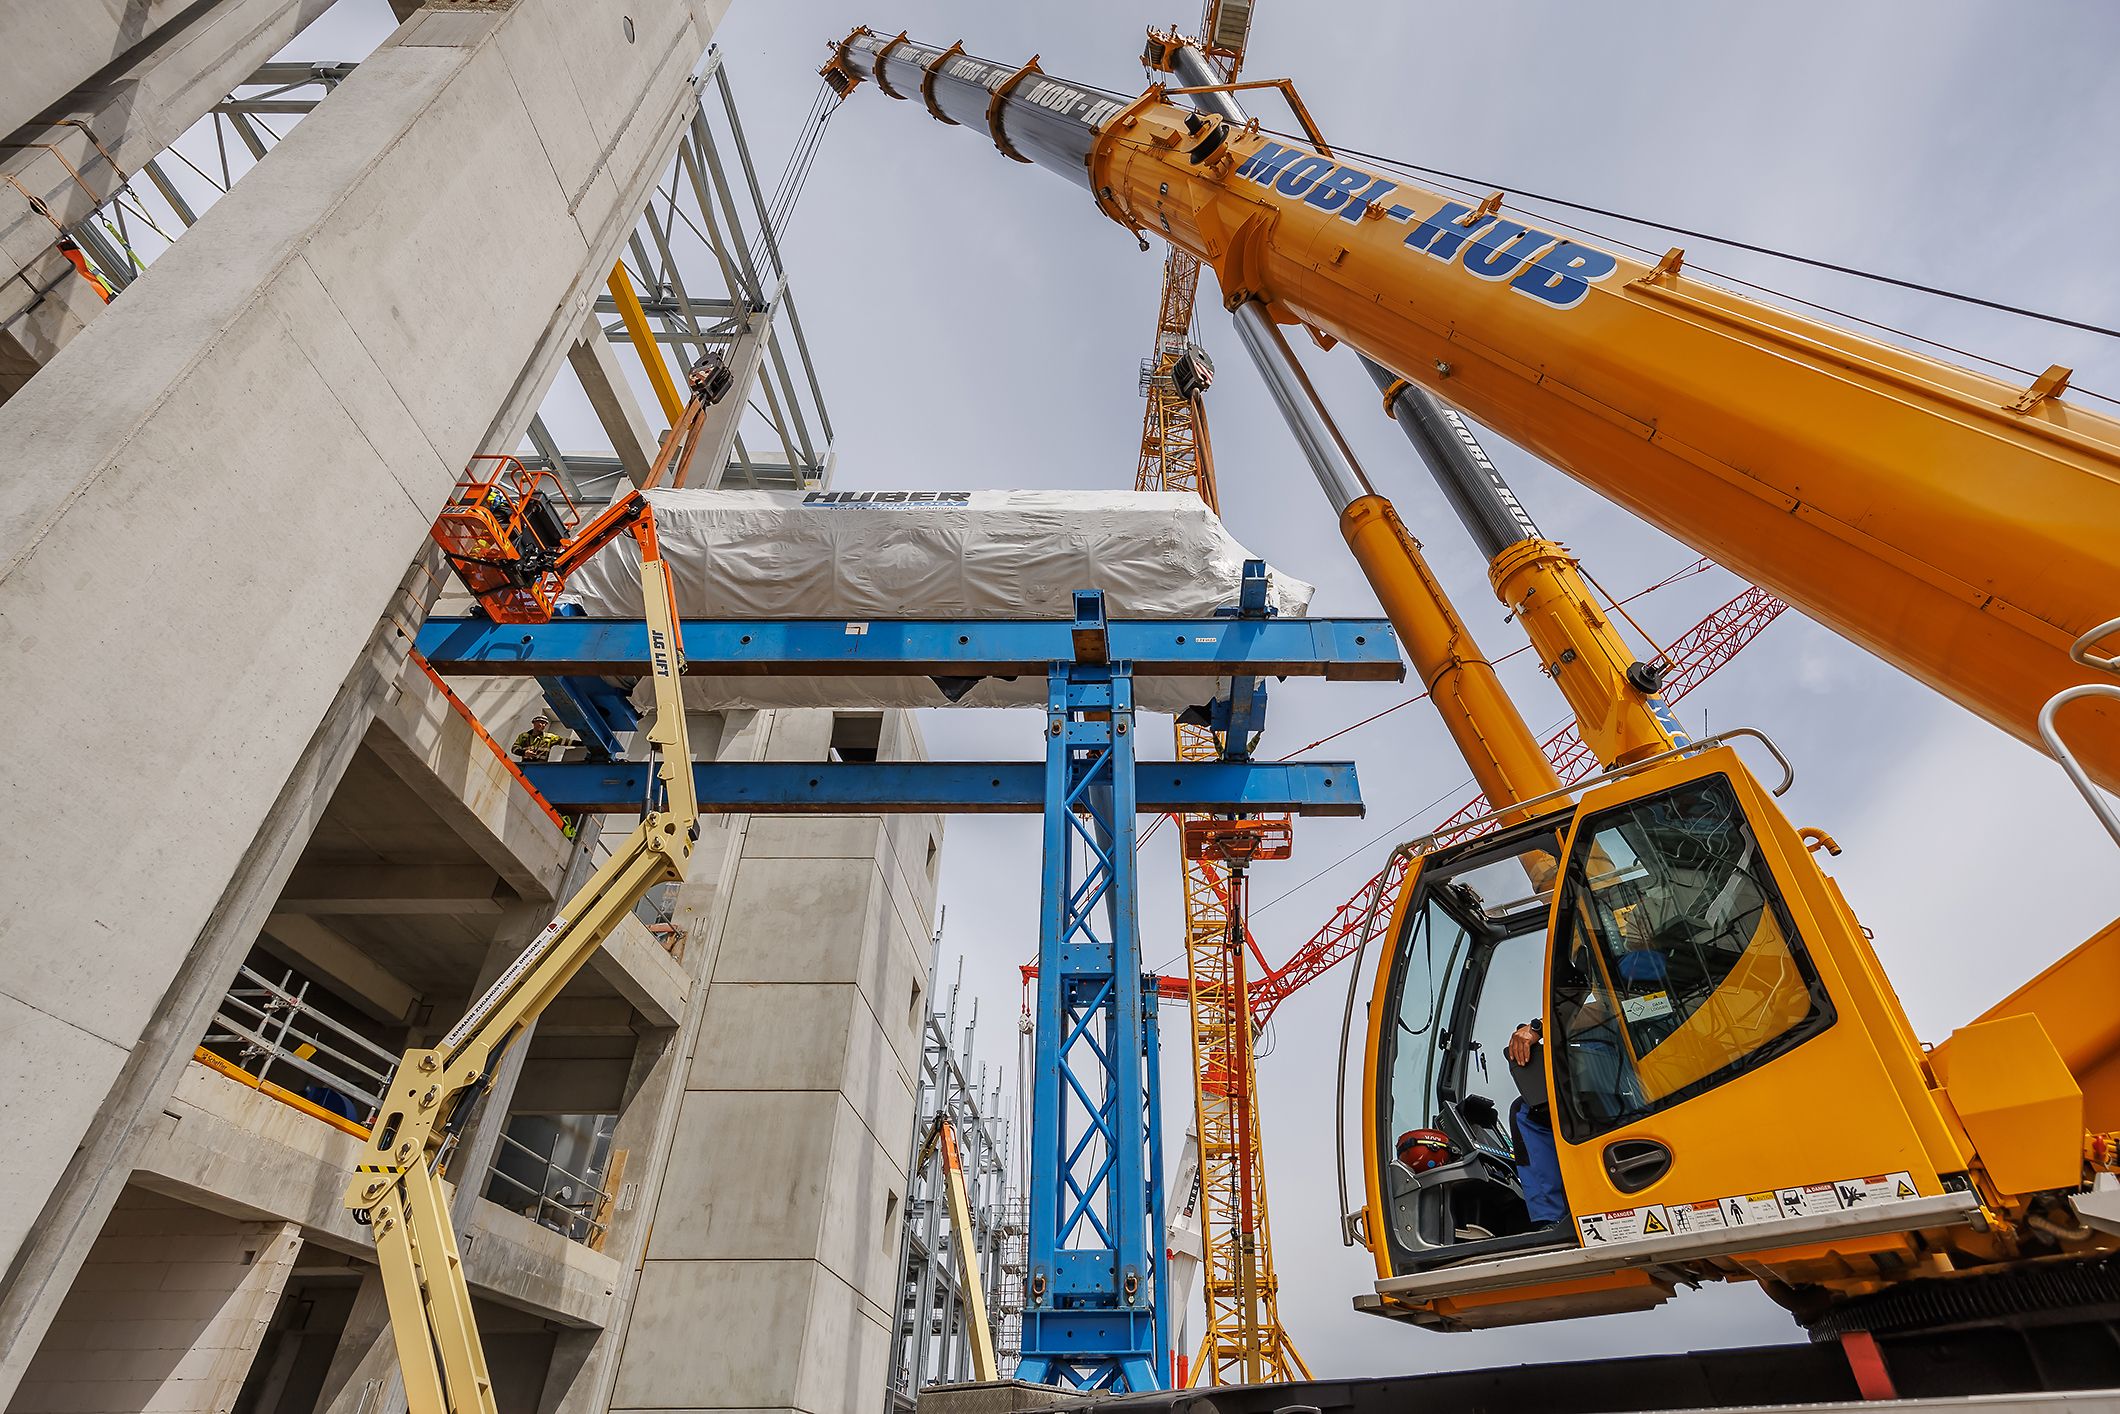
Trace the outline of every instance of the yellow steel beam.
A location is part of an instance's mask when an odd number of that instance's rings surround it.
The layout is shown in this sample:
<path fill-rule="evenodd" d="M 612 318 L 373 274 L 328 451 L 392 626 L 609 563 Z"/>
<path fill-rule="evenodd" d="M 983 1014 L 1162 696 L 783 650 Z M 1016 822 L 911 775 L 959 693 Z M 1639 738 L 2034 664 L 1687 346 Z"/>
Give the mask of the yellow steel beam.
<path fill-rule="evenodd" d="M 648 326 L 644 312 L 623 263 L 614 264 L 607 285 L 666 416 L 667 423 L 674 428 L 683 413 L 684 401 L 679 395 L 660 348 Z"/>

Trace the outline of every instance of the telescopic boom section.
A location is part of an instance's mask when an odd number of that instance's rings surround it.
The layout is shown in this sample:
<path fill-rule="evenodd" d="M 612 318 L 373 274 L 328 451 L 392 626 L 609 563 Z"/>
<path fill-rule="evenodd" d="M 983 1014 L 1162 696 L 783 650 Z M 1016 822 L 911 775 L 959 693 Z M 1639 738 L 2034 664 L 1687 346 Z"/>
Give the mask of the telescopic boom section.
<path fill-rule="evenodd" d="M 2020 388 L 1691 280 L 1676 250 L 1654 267 L 1538 228 L 1495 196 L 1474 206 L 1340 159 L 1315 137 L 1288 141 L 1183 107 L 1160 85 L 1132 100 L 1040 73 L 899 40 L 881 61 L 886 92 L 921 96 L 938 119 L 985 131 L 1004 154 L 1057 171 L 1137 236 L 1158 235 L 1214 266 L 1231 309 L 1258 302 L 1276 324 L 1299 324 L 1357 350 L 2018 737 L 2037 748 L 2040 706 L 2084 675 L 2068 656 L 2072 641 L 2113 617 L 2120 571 L 2120 424 L 2064 399 L 2067 369 Z M 2120 790 L 2120 704 L 2083 702 L 2080 759 L 2103 786 Z M 851 80 L 874 77 L 886 40 L 860 29 L 836 46 L 832 69 Z"/>
<path fill-rule="evenodd" d="M 645 813 L 638 828 L 434 1048 L 408 1051 L 399 1063 L 367 1146 L 345 1195 L 345 1204 L 371 1224 L 411 1414 L 498 1414 L 449 1212 L 444 1176 L 452 1151 L 498 1061 L 654 885 L 684 879 L 698 831 L 695 789 L 679 681 L 684 664 L 671 584 L 657 547 L 653 518 L 644 505 L 626 525 L 639 543 L 657 714 L 647 740 L 660 757 L 661 800 Z"/>
<path fill-rule="evenodd" d="M 1479 647 L 1420 554 L 1419 546 L 1386 499 L 1372 491 L 1271 319 L 1256 301 L 1233 302 L 1237 327 L 1342 523 L 1342 531 L 1485 797 L 1498 808 L 1552 793 L 1561 783 Z M 1088 184 L 1094 149 L 1109 141 L 1099 134 L 1121 131 L 1147 99 L 1129 102 L 1025 69 L 1008 73 L 985 61 L 857 31 L 836 49 L 831 70 L 849 81 L 874 77 L 879 51 L 888 50 L 886 93 L 921 93 L 936 116 L 955 123 L 987 122 L 1001 150 Z M 1228 102 L 1210 116 L 1179 114 L 1177 132 L 1205 162 L 1235 128 L 1230 115 L 1241 110 Z M 1099 205 L 1109 202 L 1109 189 L 1098 190 Z"/>

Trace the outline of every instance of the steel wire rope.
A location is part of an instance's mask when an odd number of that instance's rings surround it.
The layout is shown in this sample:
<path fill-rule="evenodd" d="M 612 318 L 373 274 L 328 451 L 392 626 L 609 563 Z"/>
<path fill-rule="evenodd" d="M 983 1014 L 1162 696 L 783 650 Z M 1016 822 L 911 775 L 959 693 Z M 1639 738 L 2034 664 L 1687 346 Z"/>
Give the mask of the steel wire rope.
<path fill-rule="evenodd" d="M 803 119 L 802 126 L 770 200 L 765 203 L 766 222 L 749 248 L 753 266 L 760 266 L 776 249 L 789 224 L 813 171 L 815 158 L 831 121 L 845 101 L 835 95 L 829 84 L 821 82 Z"/>
<path fill-rule="evenodd" d="M 1527 191 L 1515 191 L 1517 196 L 1646 227 L 1886 284 L 2120 339 L 2120 331 L 1854 268 L 1694 230 Z M 1343 146 L 1338 150 L 1357 157 L 1463 183 L 1510 191 L 1506 184 L 1493 183 Z M 1274 136 L 1303 141 L 1308 140 L 1263 128 Z"/>
<path fill-rule="evenodd" d="M 1591 212 L 1640 225 L 1875 280 L 2028 317 L 2068 325 L 2120 338 L 2120 332 L 1999 304 L 1785 253 L 1526 192 L 1517 192 L 1518 197 Z M 1779 290 L 1689 260 L 1688 269 L 1815 310 L 2030 378 L 2041 377 L 2042 373 Z M 1509 189 L 1347 147 L 1338 150 L 1375 162 L 1388 169 L 1397 168 L 1461 184 L 1453 188 L 1462 195 L 1479 196 L 1482 185 L 1488 191 Z M 1541 216 L 1541 221 L 1626 248 L 1658 261 L 1663 257 L 1654 250 L 1606 233 Z M 2119 406 L 2120 400 L 2073 383 L 2069 391 Z M 1309 142 L 1306 137 L 1261 127 L 1263 133 L 1290 141 Z M 1539 215 L 1507 201 L 1502 207 Z"/>

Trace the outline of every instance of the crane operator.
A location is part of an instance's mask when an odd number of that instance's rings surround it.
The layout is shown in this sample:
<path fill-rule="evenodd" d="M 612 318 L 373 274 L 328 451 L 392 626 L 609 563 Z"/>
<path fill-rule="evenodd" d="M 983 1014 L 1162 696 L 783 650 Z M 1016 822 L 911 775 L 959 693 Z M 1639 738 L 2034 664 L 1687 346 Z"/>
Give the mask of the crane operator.
<path fill-rule="evenodd" d="M 1510 1107 L 1510 1129 L 1516 1153 L 1518 1175 L 1533 1228 L 1552 1228 L 1568 1220 L 1569 1210 L 1559 1168 L 1544 1070 L 1544 1020 L 1536 1018 L 1517 1027 L 1508 1041 L 1507 1056 L 1519 1096 Z"/>

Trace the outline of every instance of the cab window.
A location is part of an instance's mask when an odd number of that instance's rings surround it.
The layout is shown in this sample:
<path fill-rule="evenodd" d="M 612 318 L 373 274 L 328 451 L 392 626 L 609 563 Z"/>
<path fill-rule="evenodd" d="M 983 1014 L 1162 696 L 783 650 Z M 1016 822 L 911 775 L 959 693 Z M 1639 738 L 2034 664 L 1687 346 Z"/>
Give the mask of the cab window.
<path fill-rule="evenodd" d="M 1508 1062 L 1510 1032 L 1541 1013 L 1546 925 L 1559 868 L 1559 842 L 1550 827 L 1444 855 L 1424 867 L 1395 952 L 1379 1055 L 1388 1081 L 1379 1097 L 1378 1138 L 1390 1234 L 1397 1249 L 1407 1254 L 1524 1233 L 1530 1228 L 1515 1171 L 1509 1114 L 1524 1082 Z"/>
<path fill-rule="evenodd" d="M 1717 775 L 1588 818 L 1578 829 L 1556 915 L 1547 1037 L 1554 1054 L 1555 1106 L 1566 1139 L 1582 1142 L 1703 1092 L 1779 1055 L 1830 1025 L 1835 1016 L 1727 777 Z"/>

